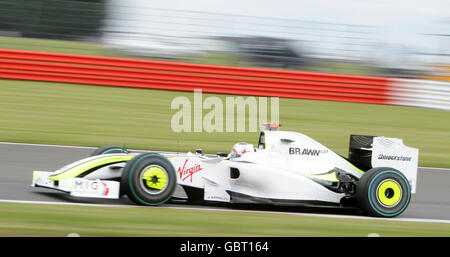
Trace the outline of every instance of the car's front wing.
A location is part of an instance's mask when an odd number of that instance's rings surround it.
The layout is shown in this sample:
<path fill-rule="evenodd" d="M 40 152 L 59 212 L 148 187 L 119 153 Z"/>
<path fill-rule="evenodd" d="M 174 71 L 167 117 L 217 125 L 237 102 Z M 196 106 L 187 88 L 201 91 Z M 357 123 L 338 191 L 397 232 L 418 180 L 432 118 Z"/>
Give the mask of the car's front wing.
<path fill-rule="evenodd" d="M 68 193 L 73 196 L 80 197 L 88 197 L 101 198 L 118 199 L 120 196 L 120 182 L 108 180 L 93 180 L 81 178 L 70 178 L 56 181 L 49 179 L 49 176 L 53 174 L 53 172 L 41 171 L 33 171 L 33 180 L 31 186 L 36 187 L 41 187 L 58 190 Z"/>

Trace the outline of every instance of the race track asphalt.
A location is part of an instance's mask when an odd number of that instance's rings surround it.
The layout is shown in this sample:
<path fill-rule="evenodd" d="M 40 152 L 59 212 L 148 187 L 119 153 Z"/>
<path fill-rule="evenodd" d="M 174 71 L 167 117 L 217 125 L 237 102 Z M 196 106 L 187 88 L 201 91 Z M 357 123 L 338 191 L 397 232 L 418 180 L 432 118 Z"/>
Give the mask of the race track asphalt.
<path fill-rule="evenodd" d="M 31 187 L 32 170 L 53 171 L 67 164 L 88 156 L 95 148 L 24 144 L 0 143 L 0 200 L 38 201 L 83 203 L 120 204 L 129 205 L 133 203 L 125 197 L 118 200 L 109 199 L 75 198 L 71 197 L 64 193 L 52 190 Z M 412 195 L 411 203 L 405 212 L 398 217 L 404 218 L 450 220 L 450 169 L 420 168 L 418 174 L 417 193 Z M 321 214 L 361 215 L 360 211 L 329 208 L 283 207 L 248 205 L 239 205 L 210 204 L 206 205 L 188 205 L 192 208 L 205 208 L 250 210 L 278 212 L 295 212 Z M 173 202 L 164 205 L 168 206 L 183 207 L 189 206 L 182 202 Z"/>

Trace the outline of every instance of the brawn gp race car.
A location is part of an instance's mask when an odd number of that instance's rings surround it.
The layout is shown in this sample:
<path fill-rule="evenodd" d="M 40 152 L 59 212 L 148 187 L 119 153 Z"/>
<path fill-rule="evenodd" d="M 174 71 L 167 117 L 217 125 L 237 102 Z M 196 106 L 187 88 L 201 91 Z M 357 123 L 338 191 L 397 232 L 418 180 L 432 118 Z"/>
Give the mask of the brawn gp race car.
<path fill-rule="evenodd" d="M 261 131 L 257 147 L 246 143 L 237 143 L 229 154 L 219 153 L 215 156 L 206 155 L 199 151 L 184 154 L 134 153 L 118 146 L 103 146 L 94 151 L 90 157 L 72 163 L 53 172 L 33 171 L 32 186 L 56 189 L 77 197 L 120 198 L 125 195 L 135 203 L 141 205 L 160 205 L 172 198 L 177 187 L 182 188 L 188 200 L 195 200 L 237 203 L 247 202 L 266 204 L 293 205 L 319 205 L 362 208 L 368 215 L 382 217 L 394 217 L 405 211 L 416 188 L 418 161 L 418 149 L 405 146 L 402 139 L 351 134 L 348 159 L 339 155 L 306 135 L 296 132 L 280 131 L 277 124 L 265 123 L 265 130 Z"/>

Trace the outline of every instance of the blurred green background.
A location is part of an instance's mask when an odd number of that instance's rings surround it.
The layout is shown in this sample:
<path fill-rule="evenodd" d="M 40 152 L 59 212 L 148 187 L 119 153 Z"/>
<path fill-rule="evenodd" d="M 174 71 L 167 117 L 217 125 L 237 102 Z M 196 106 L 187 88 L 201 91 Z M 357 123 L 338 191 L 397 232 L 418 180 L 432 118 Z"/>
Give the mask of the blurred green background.
<path fill-rule="evenodd" d="M 161 150 L 185 152 L 201 148 L 207 153 L 228 152 L 234 143 L 243 141 L 257 145 L 259 132 L 233 133 L 194 133 L 175 133 L 171 127 L 171 118 L 178 110 L 171 110 L 171 103 L 177 96 L 185 96 L 193 102 L 193 93 L 156 90 L 95 86 L 57 83 L 13 80 L 0 80 L 0 141 L 89 146 L 118 145 L 133 149 Z M 446 111 L 420 108 L 366 104 L 279 98 L 280 121 L 283 130 L 297 131 L 308 135 L 342 155 L 348 155 L 349 134 L 359 134 L 403 138 L 406 145 L 420 149 L 419 158 L 419 166 L 442 167 L 450 167 L 450 146 L 447 141 L 450 136 L 450 113 Z M 225 105 L 225 95 L 203 94 L 203 100 L 209 96 L 218 96 Z M 270 100 L 267 107 L 270 115 Z M 210 112 L 204 109 L 203 116 Z"/>

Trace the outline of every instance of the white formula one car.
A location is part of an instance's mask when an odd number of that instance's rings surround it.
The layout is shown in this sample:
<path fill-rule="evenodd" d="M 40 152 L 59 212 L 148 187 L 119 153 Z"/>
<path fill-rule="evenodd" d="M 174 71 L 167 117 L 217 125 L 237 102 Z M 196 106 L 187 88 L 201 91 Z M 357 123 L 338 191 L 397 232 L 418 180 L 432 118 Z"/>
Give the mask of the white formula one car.
<path fill-rule="evenodd" d="M 418 149 L 408 147 L 404 145 L 402 139 L 359 135 L 350 135 L 349 158 L 344 158 L 308 136 L 296 132 L 280 131 L 277 124 L 266 123 L 266 129 L 260 133 L 258 144 L 256 150 L 251 144 L 239 143 L 234 146 L 230 154 L 218 153 L 216 157 L 202 154 L 200 150 L 195 153 L 162 155 L 157 153 L 132 153 L 123 148 L 115 146 L 100 147 L 89 157 L 78 161 L 53 172 L 34 171 L 32 186 L 61 190 L 77 197 L 119 198 L 125 195 L 138 205 L 160 205 L 172 198 L 177 187 L 184 189 L 187 200 L 198 200 L 237 203 L 239 202 L 288 205 L 327 205 L 357 207 L 363 209 L 368 215 L 382 217 L 393 217 L 402 213 L 407 207 L 416 188 L 418 161 Z"/>

